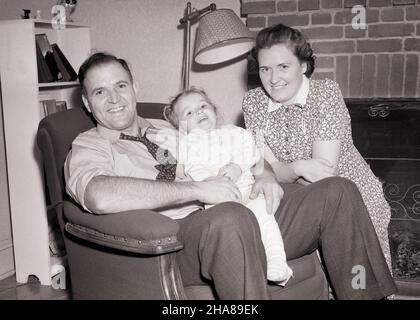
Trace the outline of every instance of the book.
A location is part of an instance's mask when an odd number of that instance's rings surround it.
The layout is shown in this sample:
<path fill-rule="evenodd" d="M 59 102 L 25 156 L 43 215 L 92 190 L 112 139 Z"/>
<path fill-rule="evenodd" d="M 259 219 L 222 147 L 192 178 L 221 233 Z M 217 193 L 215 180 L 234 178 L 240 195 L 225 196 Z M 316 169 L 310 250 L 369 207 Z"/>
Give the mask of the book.
<path fill-rule="evenodd" d="M 50 70 L 54 78 L 54 81 L 63 81 L 63 76 L 60 71 L 53 53 L 48 51 L 46 54 L 45 59 Z"/>
<path fill-rule="evenodd" d="M 67 105 L 66 101 L 56 101 L 55 112 L 58 112 L 67 110 Z"/>
<path fill-rule="evenodd" d="M 36 34 L 35 37 L 36 41 L 38 44 L 44 58 L 47 52 L 52 52 L 52 48 L 47 36 L 45 33 L 41 33 L 43 34 Z"/>
<path fill-rule="evenodd" d="M 42 105 L 43 115 L 44 117 L 50 114 L 51 111 L 55 109 L 55 104 L 56 100 L 54 99 L 48 99 L 40 101 L 41 107 Z"/>
<path fill-rule="evenodd" d="M 72 66 L 60 48 L 57 43 L 50 43 L 48 37 L 45 33 L 35 34 L 36 42 L 41 52 L 41 55 L 45 61 L 51 74 L 54 79 L 50 81 L 73 81 L 77 80 L 77 74 Z M 40 66 L 44 68 L 46 66 Z M 50 77 L 47 78 L 50 79 Z"/>
<path fill-rule="evenodd" d="M 40 101 L 42 108 L 44 117 L 52 114 L 58 112 L 62 111 L 67 110 L 67 105 L 66 101 L 58 101 L 54 99 L 46 99 Z"/>
<path fill-rule="evenodd" d="M 61 62 L 56 64 L 59 66 L 60 71 L 63 76 L 63 80 L 66 81 L 74 81 L 76 80 L 78 76 L 77 74 L 68 60 L 61 50 L 58 44 L 54 43 L 53 45 L 52 43 L 52 49 L 54 54 L 54 58 L 58 56 L 59 61 Z M 64 68 L 65 69 L 61 70 L 60 66 L 63 66 Z"/>
<path fill-rule="evenodd" d="M 41 53 L 43 57 L 44 58 L 49 70 L 52 75 L 53 79 L 52 81 L 61 81 L 63 77 L 61 74 L 59 69 L 57 65 L 56 59 L 54 58 L 52 46 L 51 45 L 46 34 L 42 33 L 43 34 L 36 34 L 35 36 L 36 42 L 38 45 L 41 51 Z"/>
<path fill-rule="evenodd" d="M 38 82 L 41 83 L 45 83 L 54 81 L 54 78 L 48 66 L 40 48 L 38 43 L 36 42 L 35 41 L 36 47 L 37 68 L 38 72 Z"/>

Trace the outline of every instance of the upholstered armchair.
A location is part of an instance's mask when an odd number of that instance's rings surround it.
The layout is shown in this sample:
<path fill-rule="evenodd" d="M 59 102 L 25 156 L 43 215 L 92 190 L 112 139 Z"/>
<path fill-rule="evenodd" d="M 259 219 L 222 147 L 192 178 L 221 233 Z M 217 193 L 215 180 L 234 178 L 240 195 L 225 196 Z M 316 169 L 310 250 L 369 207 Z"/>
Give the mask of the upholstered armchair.
<path fill-rule="evenodd" d="M 198 286 L 184 287 L 179 272 L 175 258 L 177 251 L 182 250 L 183 244 L 177 240 L 178 223 L 174 220 L 149 210 L 137 210 L 104 215 L 97 215 L 86 212 L 66 195 L 63 171 L 64 161 L 74 139 L 78 134 L 93 127 L 95 122 L 83 108 L 76 108 L 47 116 L 40 122 L 37 137 L 37 142 L 42 154 L 49 200 L 57 216 L 64 240 L 70 274 L 72 297 L 78 299 L 218 299 L 210 286 Z M 316 253 L 314 253 L 288 262 L 294 271 L 294 276 L 284 288 L 268 285 L 273 299 L 328 299 L 328 283 Z M 161 118 L 163 105 L 158 103 L 138 103 L 137 108 L 140 115 L 146 118 Z"/>

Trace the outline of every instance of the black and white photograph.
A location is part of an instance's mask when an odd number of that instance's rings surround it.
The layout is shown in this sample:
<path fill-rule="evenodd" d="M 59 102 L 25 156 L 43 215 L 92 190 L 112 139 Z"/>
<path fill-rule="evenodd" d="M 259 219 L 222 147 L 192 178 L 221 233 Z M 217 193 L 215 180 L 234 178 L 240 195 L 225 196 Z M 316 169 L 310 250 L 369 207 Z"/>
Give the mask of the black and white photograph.
<path fill-rule="evenodd" d="M 160 304 L 145 304 L 157 318 L 244 317 L 263 318 L 278 307 L 268 300 L 308 301 L 329 300 L 385 300 L 381 306 L 403 300 L 420 300 L 420 0 L 0 0 L 0 300 L 154 300 Z"/>

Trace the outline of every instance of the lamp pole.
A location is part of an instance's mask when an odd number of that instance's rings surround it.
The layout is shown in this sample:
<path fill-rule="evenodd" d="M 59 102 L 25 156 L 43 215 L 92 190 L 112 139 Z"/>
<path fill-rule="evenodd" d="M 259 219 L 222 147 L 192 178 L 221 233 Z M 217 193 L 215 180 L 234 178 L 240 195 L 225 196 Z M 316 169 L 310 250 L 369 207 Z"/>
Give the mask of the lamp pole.
<path fill-rule="evenodd" d="M 189 88 L 190 66 L 190 56 L 191 52 L 190 48 L 191 40 L 191 19 L 187 18 L 191 15 L 191 3 L 189 2 L 187 3 L 186 14 L 186 39 L 185 64 L 184 68 L 185 78 L 183 82 L 183 90 L 188 90 Z"/>
<path fill-rule="evenodd" d="M 207 13 L 205 12 L 216 10 L 216 5 L 213 3 L 206 7 L 200 10 L 195 9 L 192 11 L 190 2 L 187 2 L 187 6 L 185 10 L 185 15 L 180 19 L 179 24 L 185 24 L 185 37 L 183 57 L 182 74 L 182 89 L 185 90 L 189 89 L 189 81 L 191 64 L 190 59 L 191 49 L 190 51 L 191 37 L 191 25 L 192 21 L 198 20 L 202 14 Z"/>

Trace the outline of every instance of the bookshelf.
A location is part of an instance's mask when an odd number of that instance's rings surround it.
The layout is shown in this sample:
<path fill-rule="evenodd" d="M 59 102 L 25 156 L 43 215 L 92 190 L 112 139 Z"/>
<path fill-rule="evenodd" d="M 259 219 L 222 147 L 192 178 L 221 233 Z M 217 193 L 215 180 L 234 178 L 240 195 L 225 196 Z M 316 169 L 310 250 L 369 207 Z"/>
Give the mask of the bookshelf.
<path fill-rule="evenodd" d="M 41 89 L 39 90 L 43 90 L 43 88 L 48 88 L 63 87 L 61 88 L 68 87 L 75 87 L 79 86 L 79 82 L 77 81 L 70 81 L 66 82 L 57 82 L 43 83 L 39 83 L 37 87 Z"/>
<path fill-rule="evenodd" d="M 41 156 L 36 144 L 36 134 L 39 122 L 43 117 L 40 106 L 40 101 L 44 99 L 65 100 L 68 108 L 80 107 L 82 103 L 80 97 L 80 89 L 78 81 L 44 83 L 38 84 L 36 48 L 35 43 L 35 35 L 45 33 L 51 43 L 57 43 L 73 67 L 77 71 L 81 64 L 91 52 L 90 27 L 68 22 L 63 29 L 55 29 L 49 20 L 27 20 L 8 20 L 0 21 L 0 74 L 7 169 L 16 278 L 17 282 L 26 283 L 30 275 L 36 276 L 43 285 L 51 285 L 51 268 L 54 260 L 50 257 L 46 200 L 44 186 Z"/>

